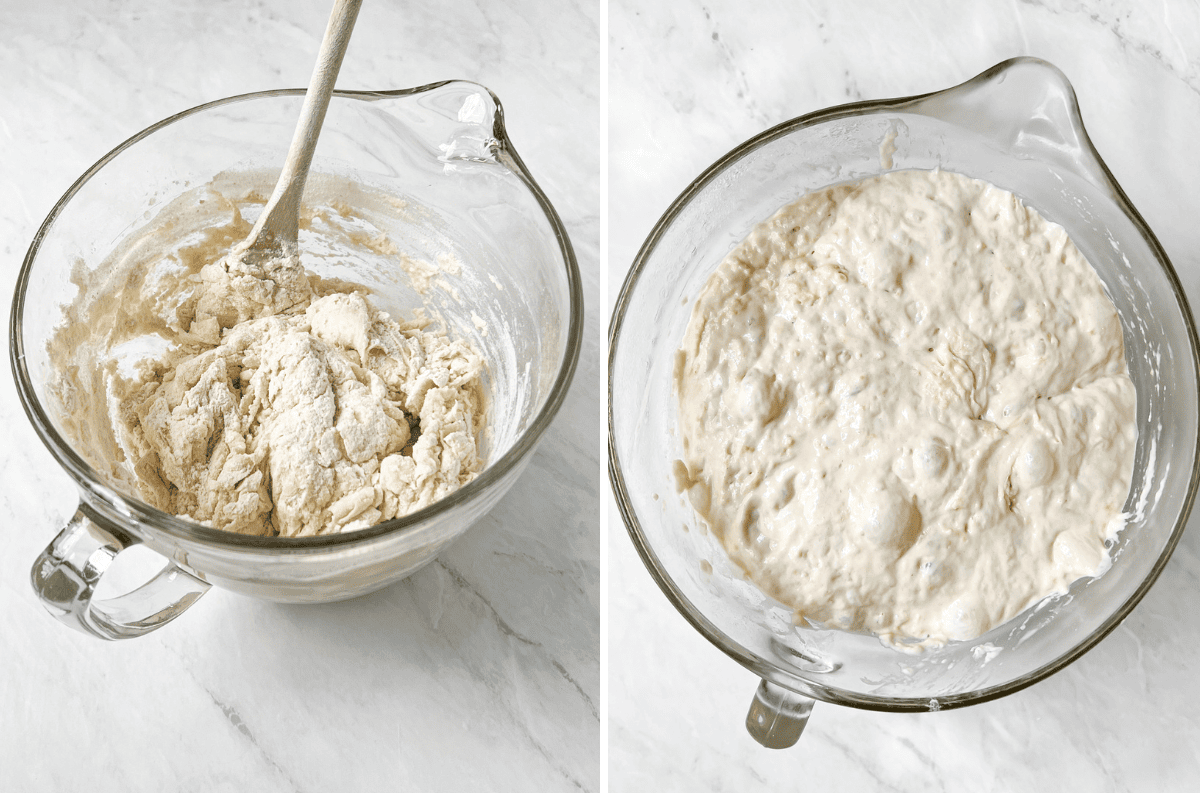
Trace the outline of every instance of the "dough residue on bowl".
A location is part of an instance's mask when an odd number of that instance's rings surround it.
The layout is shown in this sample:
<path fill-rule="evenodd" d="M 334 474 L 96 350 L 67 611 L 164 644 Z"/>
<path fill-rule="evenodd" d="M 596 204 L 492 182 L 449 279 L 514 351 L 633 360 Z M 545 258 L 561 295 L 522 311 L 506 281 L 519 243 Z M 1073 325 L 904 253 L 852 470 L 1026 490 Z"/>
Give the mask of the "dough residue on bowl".
<path fill-rule="evenodd" d="M 307 272 L 296 256 L 257 264 L 225 254 L 250 231 L 236 204 L 211 190 L 198 190 L 130 237 L 96 271 L 76 271 L 81 292 L 49 346 L 58 374 L 53 389 L 63 407 L 65 429 L 87 457 L 154 507 L 216 528 L 251 535 L 295 537 L 349 531 L 413 512 L 449 494 L 476 476 L 484 468 L 477 443 L 485 421 L 482 356 L 469 344 L 434 328 L 422 310 L 400 321 L 374 307 L 364 287 Z M 222 222 L 197 221 L 217 213 Z"/>
<path fill-rule="evenodd" d="M 981 635 L 1081 577 L 1100 575 L 1109 563 L 1106 544 L 1123 525 L 1122 509 L 1130 488 L 1136 437 L 1134 388 L 1125 363 L 1121 323 L 1100 279 L 1065 232 L 1000 188 L 947 172 L 905 171 L 810 193 L 760 225 L 722 262 L 697 299 L 674 372 L 684 457 L 675 474 L 732 559 L 763 591 L 793 608 L 799 621 L 870 633 L 895 646 L 931 646 Z"/>

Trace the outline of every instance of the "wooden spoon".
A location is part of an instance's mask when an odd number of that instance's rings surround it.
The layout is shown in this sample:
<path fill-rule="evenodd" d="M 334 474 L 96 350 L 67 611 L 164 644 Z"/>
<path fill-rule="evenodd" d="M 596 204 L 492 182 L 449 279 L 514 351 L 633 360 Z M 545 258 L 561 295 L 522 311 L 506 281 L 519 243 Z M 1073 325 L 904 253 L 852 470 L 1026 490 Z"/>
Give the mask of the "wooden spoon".
<path fill-rule="evenodd" d="M 231 256 L 250 264 L 262 264 L 270 260 L 298 255 L 298 232 L 300 201 L 317 141 L 341 64 L 357 17 L 362 0 L 336 0 L 328 24 L 285 163 L 273 193 L 248 237 L 231 252 Z"/>

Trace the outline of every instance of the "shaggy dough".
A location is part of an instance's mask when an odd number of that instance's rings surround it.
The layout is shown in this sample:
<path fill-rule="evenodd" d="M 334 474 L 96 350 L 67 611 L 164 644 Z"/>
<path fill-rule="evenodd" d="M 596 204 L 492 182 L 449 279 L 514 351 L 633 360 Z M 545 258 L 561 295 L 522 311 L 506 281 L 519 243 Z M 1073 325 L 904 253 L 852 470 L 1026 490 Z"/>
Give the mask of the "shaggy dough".
<path fill-rule="evenodd" d="M 1131 484 L 1135 439 L 1135 393 L 1124 358 L 1121 323 L 1097 275 L 1065 233 L 1001 189 L 951 173 L 909 171 L 826 189 L 806 196 L 759 226 L 724 260 L 696 302 L 677 365 L 676 380 L 684 458 L 676 471 L 694 506 L 759 588 L 796 610 L 797 619 L 852 630 L 870 630 L 888 644 L 932 645 L 979 636 L 1080 577 L 1099 575 L 1109 563 L 1105 542 L 1124 524 L 1121 512 Z"/>
<path fill-rule="evenodd" d="M 467 343 L 433 331 L 424 315 L 400 322 L 373 308 L 360 286 L 315 277 L 293 256 L 255 265 L 222 254 L 249 229 L 235 207 L 232 222 L 192 232 L 200 238 L 145 266 L 141 259 L 192 216 L 185 211 L 132 239 L 90 278 L 111 280 L 85 289 L 50 351 L 61 362 L 60 396 L 70 412 L 74 392 L 109 393 L 109 416 L 101 417 L 95 399 L 66 426 L 79 432 L 81 449 L 98 449 L 96 464 L 110 463 L 112 478 L 132 483 L 143 500 L 159 509 L 231 532 L 295 537 L 354 530 L 420 509 L 458 489 L 484 468 L 476 444 L 484 425 L 483 358 Z M 142 338 L 158 338 L 166 347 L 137 361 L 131 374 L 120 371 L 122 344 Z M 222 196 L 201 196 L 183 209 L 191 211 L 223 201 Z M 90 346 L 97 360 L 80 357 Z"/>

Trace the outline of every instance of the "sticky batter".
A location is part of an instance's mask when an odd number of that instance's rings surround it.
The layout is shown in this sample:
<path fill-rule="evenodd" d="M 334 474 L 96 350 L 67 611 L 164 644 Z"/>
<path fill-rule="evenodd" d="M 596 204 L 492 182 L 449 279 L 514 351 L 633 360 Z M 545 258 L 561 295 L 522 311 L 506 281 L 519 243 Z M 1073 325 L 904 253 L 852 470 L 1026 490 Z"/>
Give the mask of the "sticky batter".
<path fill-rule="evenodd" d="M 1098 576 L 1109 563 L 1105 544 L 1123 525 L 1122 508 L 1130 488 L 1135 440 L 1135 392 L 1125 363 L 1120 319 L 1099 278 L 1061 227 L 1047 222 L 1008 191 L 947 172 L 906 171 L 813 192 L 761 224 L 721 263 L 697 300 L 675 368 L 683 458 L 677 465 L 678 480 L 735 563 L 765 592 L 793 608 L 799 621 L 876 634 L 886 643 L 932 645 L 981 635 L 1082 576 Z"/>
<path fill-rule="evenodd" d="M 133 234 L 96 271 L 76 273 L 82 292 L 49 347 L 60 374 L 54 390 L 63 406 L 65 431 L 94 465 L 159 509 L 220 529 L 254 535 L 297 537 L 353 530 L 421 509 L 459 488 L 484 468 L 476 443 L 484 426 L 483 359 L 470 345 L 436 330 L 424 313 L 398 320 L 376 309 L 362 286 L 315 276 L 294 256 L 256 265 L 226 255 L 250 231 L 238 204 L 215 190 L 201 189 L 181 198 L 152 225 Z M 397 266 L 409 271 L 417 265 L 396 253 Z M 440 272 L 437 263 L 423 263 L 428 279 Z M 129 345 L 143 345 L 130 365 Z"/>

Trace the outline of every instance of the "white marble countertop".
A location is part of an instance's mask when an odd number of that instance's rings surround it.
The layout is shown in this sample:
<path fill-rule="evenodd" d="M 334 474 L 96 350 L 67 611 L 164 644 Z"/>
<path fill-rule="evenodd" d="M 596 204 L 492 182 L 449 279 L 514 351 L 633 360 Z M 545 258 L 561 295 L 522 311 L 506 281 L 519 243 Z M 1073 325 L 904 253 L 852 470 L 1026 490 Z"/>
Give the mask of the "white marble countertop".
<path fill-rule="evenodd" d="M 698 173 L 737 144 L 776 123 L 828 106 L 855 100 L 909 95 L 950 87 L 1016 54 L 1041 57 L 1060 67 L 1074 84 L 1092 141 L 1170 255 L 1194 306 L 1200 306 L 1200 146 L 1200 6 L 1190 0 L 1146 4 L 1128 0 L 1053 0 L 1008 3 L 866 2 L 745 3 L 732 0 L 610 1 L 608 308 L 641 242 L 665 208 Z M 637 557 L 610 496 L 608 501 L 608 766 L 611 791 L 875 790 L 898 791 L 1149 791 L 1194 789 L 1200 770 L 1200 608 L 1200 528 L 1197 515 L 1156 586 L 1118 629 L 1068 669 L 1026 690 L 991 703 L 937 714 L 883 714 L 818 703 L 799 745 L 786 751 L 766 751 L 753 742 L 742 725 L 758 680 L 694 631 L 660 593 Z"/>
<path fill-rule="evenodd" d="M 494 511 L 436 562 L 405 581 L 358 600 L 321 606 L 280 606 L 213 589 L 178 621 L 144 638 L 110 644 L 67 630 L 44 612 L 29 586 L 29 566 L 75 508 L 75 489 L 28 426 L 9 374 L 0 379 L 0 423 L 8 429 L 0 453 L 0 787 L 6 790 L 216 791 L 521 790 L 598 790 L 600 721 L 598 484 L 601 480 L 599 432 L 600 309 L 600 18 L 596 3 L 535 0 L 498 4 L 456 0 L 428 4 L 365 0 L 338 83 L 341 88 L 388 89 L 459 77 L 484 83 L 503 100 L 510 138 L 566 223 L 581 266 L 589 311 L 582 354 L 572 390 L 526 473 Z M 331 5 L 329 0 L 26 2 L 2 0 L 0 8 L 0 287 L 7 309 L 23 255 L 43 217 L 79 174 L 116 144 L 161 118 L 207 101 L 248 91 L 306 86 Z"/>

